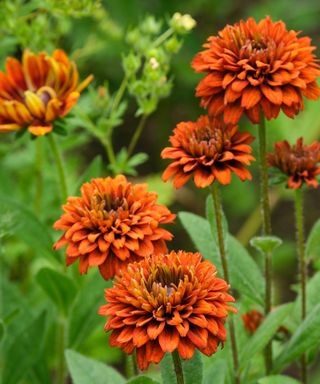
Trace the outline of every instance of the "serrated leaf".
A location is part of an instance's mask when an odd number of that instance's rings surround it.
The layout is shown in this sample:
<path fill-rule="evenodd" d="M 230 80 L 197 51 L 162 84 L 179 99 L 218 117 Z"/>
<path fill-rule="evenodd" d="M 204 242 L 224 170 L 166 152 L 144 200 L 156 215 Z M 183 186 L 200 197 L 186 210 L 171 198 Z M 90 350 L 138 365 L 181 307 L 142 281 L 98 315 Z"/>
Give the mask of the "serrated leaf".
<path fill-rule="evenodd" d="M 37 281 L 50 298 L 56 305 L 59 310 L 65 314 L 67 314 L 69 310 L 77 292 L 77 288 L 72 280 L 66 276 L 52 269 L 48 268 L 43 268 L 36 274 L 36 279 Z"/>
<path fill-rule="evenodd" d="M 300 382 L 290 377 L 282 375 L 271 375 L 273 376 L 268 376 L 260 379 L 258 380 L 258 384 L 300 384 Z"/>
<path fill-rule="evenodd" d="M 75 348 L 79 346 L 83 340 L 87 338 L 94 331 L 96 326 L 100 324 L 103 329 L 104 320 L 97 314 L 99 308 L 104 302 L 104 289 L 111 286 L 111 281 L 104 281 L 97 271 L 91 276 L 87 276 L 82 279 L 87 279 L 79 291 L 75 299 L 69 314 L 68 341 L 68 346 Z"/>
<path fill-rule="evenodd" d="M 53 260 L 57 260 L 52 248 L 53 241 L 46 225 L 42 224 L 38 218 L 28 209 L 21 203 L 4 196 L 0 196 L 0 214 L 2 222 L 6 216 L 10 222 L 10 234 L 13 234 L 31 247 L 37 253 L 51 257 Z"/>
<path fill-rule="evenodd" d="M 308 237 L 306 244 L 306 256 L 310 257 L 311 258 L 315 261 L 319 261 L 320 259 L 320 218 L 313 226 Z"/>
<path fill-rule="evenodd" d="M 65 353 L 66 358 L 68 367 L 74 384 L 86 384 L 90 383 L 99 384 L 125 384 L 126 381 L 120 373 L 119 373 L 113 368 L 101 362 L 84 356 L 72 350 L 66 350 Z"/>
<path fill-rule="evenodd" d="M 185 384 L 202 384 L 203 374 L 203 366 L 201 354 L 196 349 L 195 353 L 191 359 L 185 360 L 181 359 L 182 369 L 183 367 L 184 380 Z M 171 354 L 166 353 L 164 357 L 160 363 L 160 367 L 162 380 L 164 384 L 175 384 L 177 382 L 173 363 Z"/>
<path fill-rule="evenodd" d="M 246 344 L 241 355 L 240 363 L 240 367 L 242 370 L 254 355 L 259 352 L 265 347 L 275 334 L 280 326 L 291 311 L 292 311 L 293 305 L 292 303 L 281 306 L 272 311 L 265 319 L 253 335 Z"/>
<path fill-rule="evenodd" d="M 305 352 L 314 348 L 320 344 L 320 318 L 319 314 L 320 308 L 320 304 L 317 304 L 310 313 L 297 329 L 276 360 L 273 372 L 278 372 L 286 366 L 292 362 L 296 360 Z"/>

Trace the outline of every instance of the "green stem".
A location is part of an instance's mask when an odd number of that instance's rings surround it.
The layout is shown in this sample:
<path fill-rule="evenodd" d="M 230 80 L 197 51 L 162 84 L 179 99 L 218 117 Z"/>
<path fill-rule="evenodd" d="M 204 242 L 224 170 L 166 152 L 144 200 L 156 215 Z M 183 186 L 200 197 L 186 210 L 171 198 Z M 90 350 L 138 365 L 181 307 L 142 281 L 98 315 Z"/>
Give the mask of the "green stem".
<path fill-rule="evenodd" d="M 307 268 L 305 256 L 305 246 L 304 231 L 303 208 L 303 194 L 301 188 L 295 191 L 295 207 L 296 229 L 296 234 L 298 250 L 299 262 L 300 281 L 301 293 L 301 320 L 303 321 L 306 316 L 306 294 L 307 272 Z M 306 384 L 307 382 L 307 367 L 306 354 L 303 354 L 301 358 L 301 383 Z"/>
<path fill-rule="evenodd" d="M 42 203 L 43 189 L 43 176 L 42 172 L 43 160 L 43 139 L 41 136 L 36 138 L 35 143 L 36 148 L 35 149 L 35 189 L 36 187 L 35 193 L 34 208 L 36 215 L 40 215 Z"/>
<path fill-rule="evenodd" d="M 184 384 L 184 378 L 183 371 L 179 354 L 176 350 L 171 353 L 174 366 L 175 374 L 176 374 L 177 384 Z"/>
<path fill-rule="evenodd" d="M 154 41 L 153 46 L 153 47 L 157 47 L 159 46 L 174 33 L 174 31 L 171 27 L 163 33 Z"/>
<path fill-rule="evenodd" d="M 114 165 L 116 163 L 116 159 L 112 144 L 112 134 L 108 135 L 107 139 L 103 141 L 104 146 L 106 151 L 107 156 L 110 164 Z"/>
<path fill-rule="evenodd" d="M 61 319 L 58 323 L 58 351 L 57 349 L 58 357 L 58 367 L 57 384 L 65 384 L 65 378 L 66 374 L 65 365 L 64 353 L 65 349 L 65 319 Z"/>
<path fill-rule="evenodd" d="M 211 189 L 214 207 L 218 240 L 219 251 L 223 270 L 224 278 L 228 283 L 230 282 L 228 265 L 226 253 L 222 222 L 222 210 L 220 196 L 219 197 L 218 183 L 214 182 Z M 239 367 L 239 363 L 238 352 L 235 333 L 235 329 L 232 315 L 228 318 L 229 324 L 231 344 L 232 353 L 234 369 L 235 379 L 237 384 L 240 384 Z"/>
<path fill-rule="evenodd" d="M 268 184 L 268 171 L 266 153 L 267 143 L 266 128 L 264 116 L 260 115 L 259 134 L 259 144 L 260 166 L 261 202 L 262 214 L 262 234 L 267 236 L 271 235 L 271 214 L 269 201 Z M 265 253 L 265 316 L 271 311 L 272 299 L 272 256 L 270 252 Z M 272 368 L 272 341 L 270 341 L 265 348 L 265 357 L 266 373 L 268 374 Z"/>
<path fill-rule="evenodd" d="M 63 201 L 66 201 L 68 196 L 67 184 L 66 179 L 66 175 L 63 162 L 62 156 L 57 145 L 54 135 L 51 133 L 47 135 L 50 147 L 55 160 L 59 178 L 61 191 L 61 197 Z"/>
<path fill-rule="evenodd" d="M 141 118 L 132 138 L 128 147 L 128 156 L 129 158 L 132 154 L 140 137 L 146 122 L 148 116 L 144 114 Z"/>
<path fill-rule="evenodd" d="M 119 105 L 126 89 L 128 84 L 128 78 L 125 76 L 122 81 L 118 90 L 111 106 L 110 116 L 112 113 Z"/>
<path fill-rule="evenodd" d="M 136 354 L 134 351 L 132 355 L 126 355 L 126 374 L 128 378 L 129 379 L 139 374 L 139 372 L 136 358 Z"/>

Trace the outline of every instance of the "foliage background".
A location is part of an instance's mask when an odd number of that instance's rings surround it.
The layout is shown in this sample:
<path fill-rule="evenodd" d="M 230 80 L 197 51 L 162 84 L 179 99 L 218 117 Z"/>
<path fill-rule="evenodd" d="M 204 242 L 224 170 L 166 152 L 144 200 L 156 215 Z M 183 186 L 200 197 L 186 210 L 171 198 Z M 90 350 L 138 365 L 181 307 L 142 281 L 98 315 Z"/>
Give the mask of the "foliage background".
<path fill-rule="evenodd" d="M 296 0 L 232 1 L 204 0 L 168 1 L 116 0 L 102 1 L 100 7 L 96 2 L 48 0 L 43 1 L 1 0 L 0 5 L 3 10 L 0 15 L 0 65 L 2 69 L 6 55 L 20 56 L 22 49 L 27 46 L 35 50 L 63 48 L 76 60 L 83 78 L 93 72 L 95 79 L 92 89 L 105 83 L 112 93 L 118 88 L 123 76 L 121 56 L 130 49 L 125 41 L 126 30 L 142 21 L 147 14 L 168 18 L 175 12 L 188 13 L 197 21 L 197 28 L 186 36 L 182 50 L 173 58 L 171 73 L 174 85 L 170 96 L 160 102 L 158 109 L 148 120 L 142 137 L 135 151 L 149 154 L 149 160 L 138 168 L 140 179 L 146 179 L 150 184 L 150 188 L 158 191 L 162 202 L 170 204 L 173 211 L 188 211 L 204 215 L 206 191 L 195 190 L 190 184 L 176 193 L 170 185 L 160 183 L 160 175 L 166 165 L 160 158 L 161 149 L 166 146 L 172 130 L 180 120 L 195 120 L 202 112 L 194 95 L 194 89 L 200 77 L 190 67 L 191 60 L 209 35 L 214 34 L 227 23 L 252 16 L 258 19 L 268 14 L 275 20 L 282 19 L 288 26 L 312 37 L 315 46 L 320 47 L 320 3 L 316 0 L 300 1 Z M 52 307 L 48 312 L 46 322 L 40 316 L 48 301 L 40 285 L 34 284 L 34 279 L 41 267 L 59 265 L 57 258 L 46 241 L 58 237 L 50 228 L 61 212 L 56 173 L 49 150 L 46 146 L 41 158 L 36 158 L 36 145 L 26 136 L 16 140 L 15 135 L 1 135 L 0 144 L 0 225 L 2 304 L 2 318 L 12 320 L 5 331 L 9 335 L 11 325 L 17 335 L 24 330 L 15 328 L 18 319 L 31 327 L 29 337 L 36 340 L 33 353 L 40 359 L 41 350 L 47 347 L 48 365 L 34 369 L 24 383 L 34 380 L 50 382 L 50 369 L 54 364 L 56 353 L 53 340 L 58 337 L 49 325 L 64 319 L 64 313 L 57 315 Z M 96 281 L 92 273 L 80 281 L 75 268 L 72 273 L 78 285 L 74 289 L 82 289 L 81 296 L 73 306 L 71 316 L 74 322 L 70 325 L 69 334 L 70 342 L 78 351 L 114 365 L 121 371 L 125 370 L 123 356 L 119 351 L 109 348 L 102 329 L 104 321 L 95 314 L 100 298 L 95 297 L 94 306 L 85 308 L 84 302 L 92 300 L 93 291 L 102 292 L 105 283 Z M 272 192 L 274 203 L 272 218 L 274 233 L 286 241 L 274 256 L 275 302 L 282 303 L 295 297 L 293 286 L 297 270 L 296 255 L 294 243 L 294 223 L 291 193 L 275 186 Z M 253 183 L 242 183 L 234 179 L 230 187 L 222 189 L 225 210 L 231 231 L 244 245 L 259 230 L 258 171 L 255 163 L 251 168 L 254 178 Z M 83 172 L 97 155 L 101 155 L 106 173 L 106 159 L 103 147 L 85 128 L 72 123 L 66 137 L 59 137 L 59 143 L 64 152 L 69 178 L 69 191 L 76 194 Z M 291 142 L 303 134 L 307 142 L 320 138 L 320 116 L 319 103 L 306 103 L 306 111 L 292 121 L 282 116 L 268 125 L 269 144 L 277 140 L 287 139 Z M 116 152 L 126 145 L 138 122 L 134 114 L 136 106 L 132 98 L 122 122 L 115 130 L 113 137 Z M 307 232 L 320 215 L 320 190 L 306 192 L 305 210 Z M 194 249 L 178 219 L 172 248 Z M 22 223 L 17 217 L 8 198 L 21 202 L 15 209 L 37 208 L 39 223 L 25 215 Z M 37 190 L 36 180 L 40 167 L 44 170 L 44 190 Z M 5 348 L 14 350 L 15 359 L 26 351 L 14 349 L 18 339 L 13 340 Z M 81 98 L 80 108 L 86 108 L 90 100 L 88 93 Z M 243 120 L 241 126 L 255 135 L 256 129 Z M 314 369 L 313 384 L 319 382 L 320 373 Z M 39 332 L 32 325 L 30 319 L 36 319 Z M 78 332 L 81 322 L 87 322 L 87 327 Z M 35 203 L 35 196 L 41 196 L 41 202 Z M 253 256 L 260 262 L 258 255 L 251 249 Z M 95 162 L 91 168 L 92 174 L 97 168 Z M 320 267 L 315 262 L 310 269 Z M 34 359 L 29 365 L 37 366 Z M 25 224 L 29 229 L 24 233 Z"/>

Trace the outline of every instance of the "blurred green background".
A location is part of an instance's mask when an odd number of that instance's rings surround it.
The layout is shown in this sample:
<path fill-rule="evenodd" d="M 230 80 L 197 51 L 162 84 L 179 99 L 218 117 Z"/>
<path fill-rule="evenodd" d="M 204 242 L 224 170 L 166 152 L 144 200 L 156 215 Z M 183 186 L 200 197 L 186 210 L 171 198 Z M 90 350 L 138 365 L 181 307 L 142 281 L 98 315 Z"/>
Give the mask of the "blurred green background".
<path fill-rule="evenodd" d="M 127 31 L 142 22 L 146 15 L 153 15 L 158 19 L 168 20 L 174 12 L 188 13 L 197 21 L 197 27 L 184 37 L 184 43 L 178 54 L 174 56 L 169 74 L 173 81 L 172 93 L 160 102 L 156 111 L 149 117 L 135 152 L 147 152 L 149 160 L 137 168 L 140 180 L 148 180 L 151 189 L 157 190 L 161 201 L 169 205 L 174 212 L 189 211 L 204 215 L 206 191 L 196 190 L 190 183 L 177 192 L 168 184 L 161 183 L 160 176 L 167 163 L 160 159 L 160 152 L 168 144 L 168 138 L 176 124 L 183 120 L 195 120 L 203 111 L 194 95 L 196 86 L 201 77 L 191 69 L 190 62 L 208 36 L 214 34 L 225 25 L 253 15 L 257 20 L 269 14 L 274 20 L 281 19 L 287 24 L 288 29 L 303 30 L 302 34 L 311 36 L 315 46 L 320 47 L 320 2 L 316 0 L 301 1 L 295 0 L 244 0 L 240 1 L 226 0 L 145 1 L 133 0 L 102 1 L 100 5 L 91 1 L 43 1 L 2 0 L 0 20 L 0 67 L 4 67 L 4 60 L 7 55 L 20 56 L 23 48 L 28 47 L 36 51 L 44 49 L 51 51 L 56 47 L 61 47 L 76 61 L 82 78 L 92 73 L 95 79 L 91 87 L 81 98 L 79 108 L 86 108 L 90 102 L 90 92 L 94 93 L 99 86 L 105 85 L 112 94 L 117 90 L 123 78 L 122 55 L 130 52 L 131 47 L 126 41 Z M 17 140 L 15 135 L 0 134 L 0 195 L 20 202 L 22 208 L 26 207 L 32 210 L 37 189 L 35 178 L 41 167 L 44 171 L 44 185 L 41 197 L 41 208 L 37 214 L 38 219 L 49 229 L 61 213 L 56 172 L 47 144 L 43 139 L 44 150 L 41 158 L 36 158 L 36 145 L 27 135 Z M 32 285 L 32 278 L 41 267 L 55 265 L 53 261 L 45 255 L 46 250 L 36 246 L 21 234 L 21 223 L 16 221 L 15 214 L 2 199 L 0 205 L 0 233 L 2 281 L 12 281 L 9 290 L 2 298 L 2 305 L 6 306 L 10 300 L 19 299 L 28 313 L 43 305 L 43 294 L 39 288 Z M 293 194 L 282 187 L 274 187 L 271 192 L 274 207 L 272 217 L 274 233 L 286 241 L 274 255 L 274 277 L 277 288 L 275 294 L 277 303 L 292 299 L 295 295 L 292 285 L 296 280 L 297 265 L 294 239 Z M 257 164 L 252 164 L 253 182 L 242 183 L 234 177 L 231 185 L 222 188 L 223 201 L 231 232 L 247 245 L 250 238 L 259 232 L 259 189 Z M 70 192 L 77 195 L 82 174 L 97 155 L 101 155 L 106 175 L 107 159 L 102 145 L 85 127 L 74 123 L 67 127 L 68 136 L 57 137 L 66 161 Z M 293 121 L 282 115 L 276 120 L 268 123 L 268 137 L 270 149 L 274 141 L 286 139 L 292 143 L 298 136 L 304 136 L 307 143 L 320 138 L 320 113 L 319 102 L 306 102 L 306 109 Z M 88 337 L 84 337 L 79 345 L 79 350 L 109 362 L 119 364 L 119 353 L 107 352 L 106 341 L 101 331 L 102 319 L 94 320 L 93 330 Z M 121 124 L 114 129 L 113 140 L 115 152 L 128 145 L 139 119 L 135 116 L 136 104 L 133 98 L 128 97 L 129 103 Z M 305 195 L 305 220 L 307 233 L 320 214 L 320 189 L 307 191 Z M 174 229 L 175 237 L 172 247 L 176 248 L 193 249 L 193 245 L 177 220 L 177 225 Z M 244 119 L 241 123 L 241 129 L 256 135 L 256 129 Z M 44 226 L 33 229 L 43 236 Z M 258 256 L 251 249 L 253 256 L 261 263 Z M 25 293 L 26 299 L 20 297 L 21 292 Z M 58 237 L 49 230 L 50 236 Z"/>

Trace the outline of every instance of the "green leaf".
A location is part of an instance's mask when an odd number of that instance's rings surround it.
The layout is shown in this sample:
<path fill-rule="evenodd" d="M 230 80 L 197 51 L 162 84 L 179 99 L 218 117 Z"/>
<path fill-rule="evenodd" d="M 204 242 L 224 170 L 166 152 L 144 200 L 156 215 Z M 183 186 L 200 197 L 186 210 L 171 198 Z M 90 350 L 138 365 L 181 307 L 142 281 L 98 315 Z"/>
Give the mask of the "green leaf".
<path fill-rule="evenodd" d="M 286 366 L 292 362 L 297 359 L 305 352 L 314 348 L 320 344 L 320 318 L 319 314 L 320 308 L 320 303 L 313 308 L 311 312 L 301 324 L 293 335 L 280 354 L 276 359 L 275 366 L 273 372 L 278 372 Z"/>
<path fill-rule="evenodd" d="M 282 240 L 279 238 L 275 236 L 259 236 L 252 238 L 250 241 L 251 246 L 252 246 L 256 249 L 263 254 L 267 253 L 271 253 L 282 244 Z"/>
<path fill-rule="evenodd" d="M 274 375 L 266 377 L 265 377 L 258 380 L 258 384 L 300 384 L 300 382 L 290 377 L 282 375 Z"/>
<path fill-rule="evenodd" d="M 306 256 L 311 258 L 318 264 L 320 261 L 320 218 L 313 226 L 308 237 L 306 244 Z"/>
<path fill-rule="evenodd" d="M 134 155 L 128 160 L 128 165 L 131 167 L 135 167 L 144 163 L 148 160 L 149 157 L 148 154 L 144 153 L 141 152 Z"/>
<path fill-rule="evenodd" d="M 240 363 L 240 368 L 244 368 L 254 355 L 262 350 L 273 337 L 284 320 L 292 310 L 293 304 L 289 303 L 281 306 L 272 311 L 265 319 L 254 334 L 249 340 L 246 344 L 241 356 Z"/>
<path fill-rule="evenodd" d="M 1 318 L 0 321 L 0 344 L 4 336 L 5 332 L 5 325 L 3 320 Z"/>
<path fill-rule="evenodd" d="M 14 335 L 14 337 L 8 333 L 9 341 L 6 335 L 7 348 L 3 348 L 6 363 L 4 367 L 2 379 L 3 379 L 3 383 L 10 384 L 16 384 L 25 376 L 39 358 L 40 354 L 42 353 L 42 349 L 45 338 L 45 334 L 46 329 L 45 324 L 46 314 L 42 312 L 36 319 L 19 333 Z"/>
<path fill-rule="evenodd" d="M 196 350 L 195 353 L 191 359 L 185 360 L 181 359 L 181 362 L 184 376 L 185 384 L 202 384 L 203 372 L 203 367 L 202 358 L 200 352 Z M 176 384 L 176 377 L 173 363 L 171 354 L 166 353 L 164 357 L 160 363 L 160 367 L 162 380 L 164 384 Z"/>
<path fill-rule="evenodd" d="M 138 376 L 133 378 L 128 381 L 127 380 L 127 384 L 158 384 L 160 383 L 146 376 Z"/>
<path fill-rule="evenodd" d="M 13 234 L 30 246 L 33 250 L 39 254 L 48 256 L 55 260 L 56 260 L 52 247 L 53 241 L 46 225 L 42 224 L 34 214 L 22 204 L 14 200 L 4 196 L 0 196 L 0 214 L 1 218 L 0 225 L 0 232 L 4 232 L 3 226 L 8 227 L 8 234 Z"/>
<path fill-rule="evenodd" d="M 78 293 L 72 306 L 71 311 L 69 314 L 68 341 L 68 345 L 74 348 L 78 347 L 84 339 L 88 338 L 90 334 L 94 331 L 96 327 L 100 324 L 102 330 L 104 322 L 103 318 L 97 314 L 99 308 L 104 302 L 104 289 L 111 286 L 111 281 L 104 281 L 97 271 L 91 276 L 84 276 L 83 279 L 85 281 Z"/>
<path fill-rule="evenodd" d="M 204 218 L 189 212 L 179 212 L 178 216 L 183 226 L 187 232 L 195 246 L 196 250 L 202 254 L 204 258 L 209 260 L 215 264 L 218 269 L 221 269 L 221 264 L 219 255 L 217 247 L 214 241 L 208 221 Z"/>
<path fill-rule="evenodd" d="M 204 373 L 204 377 L 203 384 L 212 384 L 213 382 L 213 377 L 214 379 L 214 384 L 224 384 L 225 382 L 226 377 L 227 373 L 227 364 L 225 360 L 221 359 L 216 361 L 211 361 L 213 362 L 209 364 L 211 365 L 205 369 Z"/>
<path fill-rule="evenodd" d="M 81 187 L 83 183 L 91 181 L 92 178 L 96 178 L 101 176 L 103 167 L 102 158 L 99 154 L 91 162 L 79 179 L 77 183 L 77 186 L 74 192 L 77 196 L 79 193 L 80 187 Z"/>
<path fill-rule="evenodd" d="M 86 384 L 90 383 L 99 384 L 125 384 L 125 380 L 121 374 L 117 372 L 114 368 L 110 367 L 99 361 L 91 359 L 80 354 L 72 350 L 66 350 L 65 353 L 67 364 L 74 384 Z"/>
<path fill-rule="evenodd" d="M 246 249 L 236 238 L 229 234 L 228 239 L 228 254 L 230 274 L 230 282 L 233 288 L 237 289 L 241 295 L 249 298 L 262 306 L 264 302 L 264 280 L 261 272 L 258 266 Z"/>
<path fill-rule="evenodd" d="M 52 269 L 48 268 L 43 268 L 36 274 L 36 279 L 37 281 L 50 298 L 64 314 L 67 314 L 76 295 L 77 289 L 74 283 L 71 279 L 64 275 Z"/>
<path fill-rule="evenodd" d="M 257 303 L 263 305 L 264 299 L 264 279 L 256 263 L 239 241 L 229 234 L 227 237 L 228 261 L 229 259 L 230 276 L 232 288 L 236 289 L 243 295 L 247 296 Z M 221 262 L 216 243 L 213 238 L 210 228 L 209 222 L 200 216 L 186 212 L 180 212 L 178 216 L 183 226 L 186 230 L 194 244 L 196 249 L 207 259 L 211 261 L 217 268 L 222 276 Z"/>

